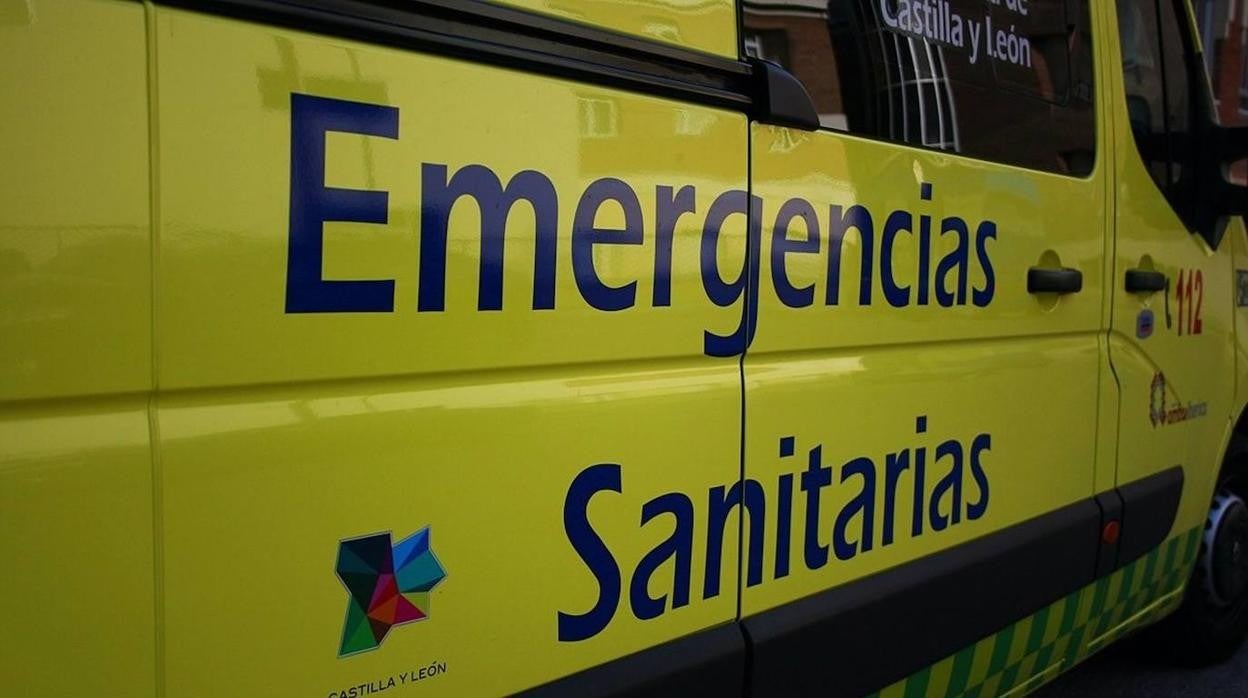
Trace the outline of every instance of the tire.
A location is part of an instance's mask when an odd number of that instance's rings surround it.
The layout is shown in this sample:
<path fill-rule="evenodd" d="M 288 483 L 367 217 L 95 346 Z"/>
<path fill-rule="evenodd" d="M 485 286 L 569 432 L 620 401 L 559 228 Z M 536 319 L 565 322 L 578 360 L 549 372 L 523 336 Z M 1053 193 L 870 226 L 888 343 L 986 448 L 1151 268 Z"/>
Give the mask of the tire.
<path fill-rule="evenodd" d="M 1149 634 L 1170 659 L 1187 666 L 1206 666 L 1222 662 L 1232 657 L 1248 635 L 1248 437 L 1236 434 L 1228 448 L 1205 526 L 1204 538 L 1181 606 L 1175 613 L 1160 623 Z"/>

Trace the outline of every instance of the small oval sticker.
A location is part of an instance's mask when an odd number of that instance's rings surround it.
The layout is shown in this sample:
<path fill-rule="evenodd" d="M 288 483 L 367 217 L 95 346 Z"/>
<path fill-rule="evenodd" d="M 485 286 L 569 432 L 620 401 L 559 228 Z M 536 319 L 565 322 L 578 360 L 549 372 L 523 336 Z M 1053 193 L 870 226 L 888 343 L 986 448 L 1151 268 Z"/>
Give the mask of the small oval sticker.
<path fill-rule="evenodd" d="M 1154 312 L 1150 309 L 1142 309 L 1137 316 L 1136 331 L 1136 336 L 1140 339 L 1145 339 L 1149 337 L 1153 334 L 1154 326 Z"/>

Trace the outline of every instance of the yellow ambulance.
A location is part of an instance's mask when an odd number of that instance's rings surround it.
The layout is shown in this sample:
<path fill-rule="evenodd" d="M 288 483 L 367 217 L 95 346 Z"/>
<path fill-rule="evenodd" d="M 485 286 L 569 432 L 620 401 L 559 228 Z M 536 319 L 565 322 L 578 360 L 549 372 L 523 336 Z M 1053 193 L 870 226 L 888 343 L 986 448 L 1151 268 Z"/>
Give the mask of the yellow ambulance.
<path fill-rule="evenodd" d="M 1015 696 L 1028 693 L 1120 637 L 1164 619 L 1156 635 L 1192 661 L 1228 657 L 1248 631 L 1248 190 L 1227 169 L 1248 155 L 1248 130 L 1216 118 L 1229 98 L 1211 91 L 1207 40 L 1184 0 L 0 0 L 0 695 L 14 696 L 402 698 L 406 696 Z M 1213 3 L 1241 53 L 1247 2 Z"/>

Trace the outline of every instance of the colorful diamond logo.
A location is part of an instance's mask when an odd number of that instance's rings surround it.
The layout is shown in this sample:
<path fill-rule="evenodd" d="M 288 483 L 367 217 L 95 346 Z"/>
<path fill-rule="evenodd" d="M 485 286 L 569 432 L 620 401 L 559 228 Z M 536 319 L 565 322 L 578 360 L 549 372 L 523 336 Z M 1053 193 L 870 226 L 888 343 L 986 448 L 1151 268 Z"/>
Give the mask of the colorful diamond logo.
<path fill-rule="evenodd" d="M 340 657 L 376 649 L 383 641 L 392 627 L 425 619 L 429 614 L 430 593 L 447 575 L 430 546 L 430 529 L 427 525 L 392 547 L 390 532 L 340 541 L 336 568 L 337 575 L 349 594 L 348 606 L 339 652 Z"/>

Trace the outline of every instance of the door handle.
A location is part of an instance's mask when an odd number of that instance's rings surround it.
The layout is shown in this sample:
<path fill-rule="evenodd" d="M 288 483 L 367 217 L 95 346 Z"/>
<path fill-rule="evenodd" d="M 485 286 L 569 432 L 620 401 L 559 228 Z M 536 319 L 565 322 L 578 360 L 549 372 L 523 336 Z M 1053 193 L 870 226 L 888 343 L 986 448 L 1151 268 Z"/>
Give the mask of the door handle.
<path fill-rule="evenodd" d="M 1027 281 L 1027 289 L 1030 294 L 1049 293 L 1066 294 L 1079 292 L 1082 288 L 1082 272 L 1072 268 L 1048 268 L 1032 267 L 1028 270 Z"/>
<path fill-rule="evenodd" d="M 1133 293 L 1151 293 L 1165 290 L 1167 283 L 1167 277 L 1161 272 L 1142 269 L 1128 269 L 1125 274 L 1125 291 Z"/>

